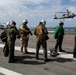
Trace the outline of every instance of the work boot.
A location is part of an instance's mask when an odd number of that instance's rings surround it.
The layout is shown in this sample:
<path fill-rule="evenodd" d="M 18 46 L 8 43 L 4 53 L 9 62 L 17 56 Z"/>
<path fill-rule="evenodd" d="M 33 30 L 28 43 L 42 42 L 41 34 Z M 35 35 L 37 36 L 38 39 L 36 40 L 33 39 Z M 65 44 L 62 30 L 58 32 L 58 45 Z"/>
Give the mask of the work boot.
<path fill-rule="evenodd" d="M 17 59 L 15 58 L 13 59 L 11 59 L 7 62 L 9 63 L 13 63 L 17 62 Z"/>
<path fill-rule="evenodd" d="M 25 52 L 22 54 L 29 54 L 29 53 L 26 49 Z"/>
<path fill-rule="evenodd" d="M 23 50 L 21 50 L 21 53 L 23 53 Z"/>
<path fill-rule="evenodd" d="M 76 56 L 73 55 L 73 58 L 76 58 Z"/>
<path fill-rule="evenodd" d="M 48 59 L 44 59 L 44 62 L 48 62 L 50 60 Z"/>
<path fill-rule="evenodd" d="M 12 63 L 16 62 L 12 59 L 8 61 L 8 63 Z"/>
<path fill-rule="evenodd" d="M 59 50 L 59 52 L 65 52 L 65 50 Z"/>

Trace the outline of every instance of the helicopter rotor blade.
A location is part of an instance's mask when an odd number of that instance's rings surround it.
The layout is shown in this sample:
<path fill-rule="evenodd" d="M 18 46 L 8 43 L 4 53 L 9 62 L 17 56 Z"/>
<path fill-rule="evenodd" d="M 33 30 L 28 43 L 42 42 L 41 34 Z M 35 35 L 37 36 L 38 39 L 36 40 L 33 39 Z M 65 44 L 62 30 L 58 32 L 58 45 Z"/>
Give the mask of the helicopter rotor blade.
<path fill-rule="evenodd" d="M 65 10 L 69 13 L 71 12 L 67 9 Z"/>
<path fill-rule="evenodd" d="M 54 12 L 57 13 L 68 13 L 66 12 Z"/>

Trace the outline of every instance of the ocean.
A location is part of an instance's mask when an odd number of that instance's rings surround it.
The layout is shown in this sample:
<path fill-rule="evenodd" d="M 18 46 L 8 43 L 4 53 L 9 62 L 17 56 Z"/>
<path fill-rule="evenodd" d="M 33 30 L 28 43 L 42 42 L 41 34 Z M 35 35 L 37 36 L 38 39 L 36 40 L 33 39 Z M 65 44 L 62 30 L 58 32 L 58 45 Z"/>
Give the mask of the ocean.
<path fill-rule="evenodd" d="M 74 30 L 74 27 L 63 27 L 65 31 L 66 30 Z M 55 30 L 55 27 L 47 27 L 47 30 Z M 30 27 L 31 30 L 34 30 L 36 28 L 34 27 Z"/>

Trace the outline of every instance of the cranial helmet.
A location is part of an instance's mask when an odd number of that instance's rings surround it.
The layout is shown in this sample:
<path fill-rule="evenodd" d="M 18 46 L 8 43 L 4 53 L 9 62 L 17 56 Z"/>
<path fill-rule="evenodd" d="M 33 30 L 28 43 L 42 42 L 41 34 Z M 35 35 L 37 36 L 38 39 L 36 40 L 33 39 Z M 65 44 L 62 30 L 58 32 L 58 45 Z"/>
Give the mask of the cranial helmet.
<path fill-rule="evenodd" d="M 6 24 L 6 25 L 10 25 L 10 21 L 9 20 Z"/>
<path fill-rule="evenodd" d="M 10 26 L 10 22 L 9 20 L 6 24 L 6 28 L 9 28 Z"/>
<path fill-rule="evenodd" d="M 64 24 L 61 20 L 59 24 L 59 25 Z"/>
<path fill-rule="evenodd" d="M 16 22 L 12 20 L 11 22 L 10 20 L 10 25 L 13 26 L 17 25 L 16 24 Z"/>
<path fill-rule="evenodd" d="M 29 20 L 25 19 L 24 18 L 23 23 L 28 23 L 28 21 Z"/>
<path fill-rule="evenodd" d="M 39 21 L 44 25 L 46 25 L 46 21 L 44 20 Z"/>

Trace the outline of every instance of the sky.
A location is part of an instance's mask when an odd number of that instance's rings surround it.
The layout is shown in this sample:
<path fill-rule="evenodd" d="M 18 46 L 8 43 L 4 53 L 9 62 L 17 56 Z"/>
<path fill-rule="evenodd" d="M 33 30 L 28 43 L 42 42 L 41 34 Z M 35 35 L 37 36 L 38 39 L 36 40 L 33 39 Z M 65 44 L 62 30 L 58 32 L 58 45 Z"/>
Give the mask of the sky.
<path fill-rule="evenodd" d="M 23 20 L 26 19 L 28 20 L 28 27 L 36 27 L 42 19 L 46 21 L 46 26 L 49 27 L 53 27 L 58 26 L 59 22 L 62 21 L 64 22 L 64 26 L 67 27 L 72 27 L 76 26 L 76 17 L 75 17 L 72 19 L 67 19 L 63 20 L 57 19 L 59 20 L 54 19 L 55 12 L 66 12 L 66 8 L 67 9 L 72 12 L 76 14 L 76 0 L 0 0 L 0 22 L 1 24 L 5 24 L 5 26 L 7 22 L 13 20 L 16 22 L 17 26 L 18 27 L 19 27 Z"/>

